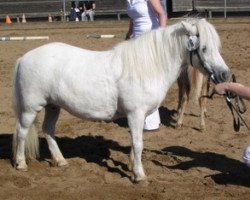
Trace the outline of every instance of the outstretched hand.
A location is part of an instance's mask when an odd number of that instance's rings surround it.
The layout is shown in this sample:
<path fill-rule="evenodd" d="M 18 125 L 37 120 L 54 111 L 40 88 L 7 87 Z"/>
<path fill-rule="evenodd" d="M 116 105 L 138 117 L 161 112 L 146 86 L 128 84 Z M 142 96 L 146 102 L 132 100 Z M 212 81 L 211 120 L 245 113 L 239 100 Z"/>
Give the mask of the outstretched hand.
<path fill-rule="evenodd" d="M 221 95 L 224 95 L 228 93 L 229 92 L 230 94 L 237 95 L 243 98 L 243 99 L 250 100 L 250 88 L 243 85 L 239 83 L 233 82 L 223 82 L 225 83 L 220 83 L 215 85 L 213 91 L 213 93 Z"/>
<path fill-rule="evenodd" d="M 228 89 L 227 83 L 219 83 L 220 84 L 216 84 L 214 87 L 214 89 L 213 93 L 221 95 L 227 94 L 226 93 Z"/>

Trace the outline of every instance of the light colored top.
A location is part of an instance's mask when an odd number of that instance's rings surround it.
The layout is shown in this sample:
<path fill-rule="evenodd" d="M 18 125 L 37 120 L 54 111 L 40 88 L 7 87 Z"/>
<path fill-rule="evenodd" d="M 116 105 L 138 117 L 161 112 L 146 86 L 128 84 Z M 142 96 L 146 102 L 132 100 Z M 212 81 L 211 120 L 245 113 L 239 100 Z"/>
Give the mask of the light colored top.
<path fill-rule="evenodd" d="M 159 27 L 159 23 L 158 19 L 150 5 L 148 1 L 149 0 L 127 0 L 127 12 L 128 16 L 132 19 L 133 23 L 133 32 L 132 37 L 136 37 L 140 35 L 145 32 L 147 32 L 153 29 L 155 29 Z"/>

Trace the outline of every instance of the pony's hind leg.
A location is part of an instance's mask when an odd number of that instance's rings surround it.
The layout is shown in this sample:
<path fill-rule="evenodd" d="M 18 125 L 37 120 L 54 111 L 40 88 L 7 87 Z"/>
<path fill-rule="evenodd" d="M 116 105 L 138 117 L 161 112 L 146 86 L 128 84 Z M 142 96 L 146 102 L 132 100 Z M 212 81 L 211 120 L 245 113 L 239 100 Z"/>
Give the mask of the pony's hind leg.
<path fill-rule="evenodd" d="M 37 132 L 31 131 L 33 123 L 35 119 L 37 113 L 35 112 L 25 112 L 27 113 L 22 113 L 17 120 L 16 127 L 16 131 L 13 136 L 13 142 L 12 146 L 13 150 L 13 158 L 16 169 L 20 170 L 27 171 L 27 167 L 25 155 L 27 152 L 29 155 L 29 157 L 34 157 L 38 155 L 38 144 L 37 135 L 34 136 L 36 137 L 32 137 L 32 134 L 34 134 Z M 28 138 L 33 138 L 33 141 L 32 141 Z M 29 149 L 32 148 L 34 149 Z"/>
<path fill-rule="evenodd" d="M 176 128 L 180 128 L 181 127 L 183 123 L 183 119 L 187 104 L 189 99 L 190 89 L 190 81 L 188 78 L 187 69 L 185 69 L 181 72 L 180 76 L 177 80 L 179 92 L 178 97 L 178 105 L 177 112 L 178 116 L 177 117 L 177 121 L 175 126 Z"/>
<path fill-rule="evenodd" d="M 182 127 L 183 123 L 183 119 L 186 108 L 188 101 L 187 97 L 184 93 L 183 96 L 181 98 L 181 105 L 179 109 L 178 108 L 178 112 L 177 121 L 175 127 L 178 128 Z"/>
<path fill-rule="evenodd" d="M 56 106 L 52 105 L 47 105 L 45 108 L 45 115 L 43 125 L 43 131 L 45 134 L 48 145 L 52 158 L 52 165 L 57 166 L 62 166 L 67 165 L 67 161 L 64 158 L 59 148 L 55 139 L 54 132 L 55 134 L 55 126 L 59 116 L 60 112 L 60 108 Z"/>

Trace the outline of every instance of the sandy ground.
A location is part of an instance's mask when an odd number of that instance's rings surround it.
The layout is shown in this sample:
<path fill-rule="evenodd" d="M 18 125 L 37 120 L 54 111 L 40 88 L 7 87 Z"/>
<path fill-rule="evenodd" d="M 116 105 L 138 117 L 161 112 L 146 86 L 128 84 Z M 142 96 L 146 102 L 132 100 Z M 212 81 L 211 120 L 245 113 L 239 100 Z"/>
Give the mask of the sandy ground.
<path fill-rule="evenodd" d="M 144 133 L 144 149 L 142 159 L 148 178 L 148 185 L 134 184 L 130 181 L 131 173 L 127 167 L 130 145 L 130 140 L 125 120 L 120 120 L 112 123 L 86 121 L 74 117 L 65 112 L 61 114 L 57 128 L 57 142 L 69 164 L 66 168 L 51 167 L 51 160 L 46 142 L 41 133 L 41 127 L 43 112 L 38 115 L 38 128 L 40 135 L 41 160 L 32 160 L 29 164 L 29 172 L 22 172 L 15 170 L 11 164 L 11 140 L 15 125 L 15 120 L 11 105 L 12 71 L 16 59 L 28 51 L 43 44 L 58 41 L 93 50 L 105 50 L 123 40 L 128 26 L 128 20 L 121 21 L 97 21 L 93 23 L 40 23 L 14 24 L 8 25 L 0 24 L 0 36 L 31 36 L 48 35 L 50 40 L 0 42 L 0 165 L 0 199 L 89 199 L 93 200 L 108 199 L 150 199 L 154 200 L 173 199 L 218 199 L 222 200 L 231 199 L 249 199 L 250 193 L 250 170 L 244 164 L 242 160 L 242 152 L 245 147 L 250 144 L 250 132 L 243 126 L 239 133 L 234 133 L 231 114 L 222 97 L 218 96 L 208 102 L 208 115 L 206 119 L 206 132 L 199 131 L 199 110 L 197 104 L 190 102 L 184 118 L 184 126 L 179 129 L 174 129 L 175 121 L 174 112 L 177 105 L 177 88 L 174 84 L 160 109 L 162 123 L 159 132 L 149 133 Z M 225 60 L 235 74 L 239 83 L 250 85 L 250 71 L 249 67 L 250 59 L 250 18 L 225 20 L 219 19 L 212 21 L 218 31 L 222 41 L 222 53 Z M 87 34 L 114 34 L 118 37 L 112 39 L 104 39 L 86 38 Z M 250 123 L 250 116 L 248 112 L 242 116 Z M 168 22 L 175 23 L 175 19 Z M 248 108 L 250 103 L 246 102 Z"/>

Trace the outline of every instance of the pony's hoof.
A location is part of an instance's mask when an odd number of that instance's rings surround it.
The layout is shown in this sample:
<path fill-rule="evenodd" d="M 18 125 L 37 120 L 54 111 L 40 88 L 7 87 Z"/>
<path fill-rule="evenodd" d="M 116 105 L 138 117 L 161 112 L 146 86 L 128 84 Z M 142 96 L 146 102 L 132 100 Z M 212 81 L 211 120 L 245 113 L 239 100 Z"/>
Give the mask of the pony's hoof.
<path fill-rule="evenodd" d="M 180 116 L 180 111 L 176 111 L 173 113 L 173 117 L 178 118 L 179 114 Z"/>
<path fill-rule="evenodd" d="M 128 170 L 131 171 L 133 170 L 133 164 L 129 162 L 128 166 Z"/>
<path fill-rule="evenodd" d="M 20 171 L 24 171 L 24 172 L 28 171 L 28 166 L 25 164 L 26 165 L 16 164 L 16 169 Z"/>
<path fill-rule="evenodd" d="M 182 127 L 182 123 L 177 123 L 175 126 L 176 129 L 178 129 Z"/>
<path fill-rule="evenodd" d="M 135 182 L 135 184 L 139 185 L 141 187 L 147 187 L 149 185 L 149 181 L 146 179 L 147 180 L 138 181 L 140 182 Z"/>
<path fill-rule="evenodd" d="M 206 130 L 206 129 L 205 125 L 201 125 L 200 127 L 200 131 L 203 132 L 207 131 Z"/>
<path fill-rule="evenodd" d="M 135 176 L 133 177 L 133 181 L 134 183 L 138 183 L 142 182 L 147 181 L 147 176 L 145 175 L 141 176 Z"/>
<path fill-rule="evenodd" d="M 68 165 L 68 162 L 65 160 L 60 161 L 58 163 L 58 167 L 63 167 Z"/>
<path fill-rule="evenodd" d="M 62 160 L 58 161 L 53 160 L 51 164 L 53 167 L 63 167 L 68 165 L 67 161 L 66 160 Z"/>

